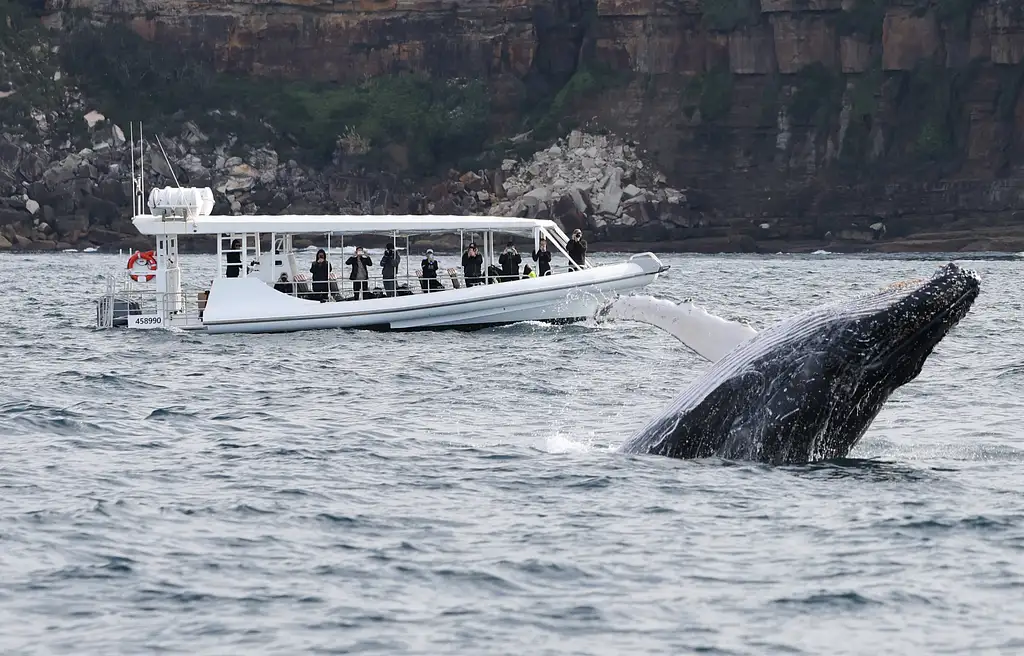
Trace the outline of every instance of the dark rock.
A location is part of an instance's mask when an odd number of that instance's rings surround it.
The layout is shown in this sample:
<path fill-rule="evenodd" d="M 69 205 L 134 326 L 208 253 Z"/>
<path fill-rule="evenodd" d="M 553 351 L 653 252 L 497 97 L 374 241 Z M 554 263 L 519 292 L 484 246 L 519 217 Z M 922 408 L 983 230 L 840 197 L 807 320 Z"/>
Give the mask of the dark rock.
<path fill-rule="evenodd" d="M 269 204 L 273 197 L 273 192 L 264 187 L 260 186 L 261 187 L 254 187 L 249 196 L 248 200 L 259 207 L 263 207 Z"/>
<path fill-rule="evenodd" d="M 106 245 L 115 244 L 119 242 L 124 238 L 123 234 L 115 231 L 96 227 L 92 227 L 89 231 L 87 237 L 92 242 L 101 245 Z"/>
<path fill-rule="evenodd" d="M 121 207 L 129 206 L 129 195 L 125 189 L 125 185 L 113 178 L 108 178 L 99 182 L 93 190 L 94 195 L 100 199 L 107 201 Z"/>
<path fill-rule="evenodd" d="M 86 196 L 82 202 L 83 208 L 89 212 L 89 217 L 94 224 L 105 225 L 109 225 L 121 216 L 120 208 L 115 204 L 109 201 L 93 196 Z"/>
<path fill-rule="evenodd" d="M 60 235 L 69 236 L 88 231 L 89 224 L 88 217 L 74 216 L 63 216 L 56 219 L 54 223 Z"/>
<path fill-rule="evenodd" d="M 279 213 L 286 209 L 290 204 L 287 197 L 284 193 L 278 192 L 273 195 L 273 196 L 268 203 L 267 208 L 270 213 Z"/>
<path fill-rule="evenodd" d="M 16 144 L 10 141 L 6 138 L 0 138 L 0 170 L 16 170 L 22 157 L 22 149 Z"/>
<path fill-rule="evenodd" d="M 486 181 L 483 177 L 472 171 L 470 171 L 460 176 L 459 180 L 465 189 L 471 191 L 479 191 L 484 189 L 486 185 Z"/>
<path fill-rule="evenodd" d="M 46 186 L 44 182 L 40 181 L 35 181 L 29 185 L 28 191 L 28 195 L 42 205 L 50 204 L 50 200 L 52 197 L 52 193 Z"/>
<path fill-rule="evenodd" d="M 10 209 L 0 209 L 0 226 L 20 224 L 31 220 L 31 216 L 27 211 Z"/>
<path fill-rule="evenodd" d="M 40 157 L 33 153 L 28 153 L 22 160 L 18 169 L 23 179 L 28 182 L 34 182 L 41 179 L 45 170 L 45 163 Z"/>

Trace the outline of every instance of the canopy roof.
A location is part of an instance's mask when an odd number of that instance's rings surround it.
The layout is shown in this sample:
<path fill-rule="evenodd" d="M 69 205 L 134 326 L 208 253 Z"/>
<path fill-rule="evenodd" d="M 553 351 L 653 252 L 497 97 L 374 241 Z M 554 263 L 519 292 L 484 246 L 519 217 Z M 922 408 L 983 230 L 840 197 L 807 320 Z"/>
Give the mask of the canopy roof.
<path fill-rule="evenodd" d="M 498 231 L 498 232 L 532 234 L 535 228 L 544 228 L 553 234 L 560 231 L 552 220 L 482 216 L 410 215 L 286 215 L 274 216 L 252 215 L 230 216 L 203 216 L 187 219 L 146 215 L 137 215 L 132 221 L 139 232 L 146 235 L 252 233 L 324 234 L 329 233 L 364 234 L 374 233 L 411 235 L 431 233 L 444 233 Z"/>

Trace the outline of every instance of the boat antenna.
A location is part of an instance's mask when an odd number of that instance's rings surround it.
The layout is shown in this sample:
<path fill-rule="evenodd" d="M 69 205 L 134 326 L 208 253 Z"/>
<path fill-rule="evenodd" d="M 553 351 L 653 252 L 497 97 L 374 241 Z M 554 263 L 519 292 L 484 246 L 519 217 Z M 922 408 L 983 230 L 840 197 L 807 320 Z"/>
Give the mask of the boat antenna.
<path fill-rule="evenodd" d="M 135 168 L 134 145 L 134 123 L 133 121 L 129 123 L 130 130 L 129 141 L 130 147 L 131 169 L 132 191 L 132 195 L 133 217 L 138 215 L 138 195 L 137 182 Z"/>
<path fill-rule="evenodd" d="M 145 160 L 144 151 L 143 126 L 142 122 L 140 120 L 140 213 L 145 202 L 144 179 Z"/>
<path fill-rule="evenodd" d="M 181 186 L 177 179 L 173 169 L 160 140 L 157 134 L 156 139 L 159 147 L 167 165 L 168 170 L 171 172 L 172 176 L 176 185 L 180 190 Z"/>

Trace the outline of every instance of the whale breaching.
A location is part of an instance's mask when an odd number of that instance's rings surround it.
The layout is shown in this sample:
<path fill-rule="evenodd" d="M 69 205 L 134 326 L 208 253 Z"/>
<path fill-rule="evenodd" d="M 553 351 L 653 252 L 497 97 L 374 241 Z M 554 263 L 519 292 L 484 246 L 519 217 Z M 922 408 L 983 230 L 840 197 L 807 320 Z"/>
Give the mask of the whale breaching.
<path fill-rule="evenodd" d="M 978 274 L 951 263 L 939 269 L 931 279 L 896 283 L 874 294 L 809 309 L 758 333 L 748 326 L 718 318 L 690 305 L 679 306 L 647 297 L 620 297 L 598 311 L 598 319 L 615 318 L 640 321 L 660 327 L 715 364 L 677 397 L 668 408 L 619 447 L 622 452 L 652 454 L 678 458 L 716 457 L 779 464 L 797 464 L 845 457 L 862 437 L 893 391 L 915 379 L 932 350 L 968 312 L 981 290 Z"/>

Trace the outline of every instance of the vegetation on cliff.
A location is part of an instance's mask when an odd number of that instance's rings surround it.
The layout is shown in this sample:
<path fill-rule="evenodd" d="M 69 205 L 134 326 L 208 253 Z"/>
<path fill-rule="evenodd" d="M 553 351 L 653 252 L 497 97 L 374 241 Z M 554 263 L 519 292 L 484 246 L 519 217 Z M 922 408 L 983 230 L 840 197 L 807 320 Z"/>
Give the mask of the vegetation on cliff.
<path fill-rule="evenodd" d="M 72 26 L 61 34 L 46 34 L 24 3 L 0 0 L 0 91 L 9 93 L 0 100 L 0 116 L 5 126 L 33 135 L 39 126 L 38 117 L 68 106 L 67 88 L 75 87 L 87 101 L 70 103 L 81 112 L 59 127 L 72 138 L 84 138 L 86 126 L 80 115 L 94 108 L 120 125 L 141 120 L 157 131 L 168 131 L 189 119 L 225 143 L 233 138 L 237 144 L 270 143 L 283 155 L 317 166 L 327 164 L 340 153 L 358 168 L 391 170 L 416 176 L 430 174 L 456 163 L 462 157 L 479 153 L 490 132 L 490 96 L 481 80 L 434 79 L 422 74 L 383 76 L 355 85 L 304 82 L 229 75 L 216 71 L 206 53 L 190 53 L 144 39 L 122 24 L 95 25 L 81 14 L 68 16 Z"/>
<path fill-rule="evenodd" d="M 479 151 L 488 135 L 490 113 L 488 92 L 480 80 L 438 80 L 415 74 L 379 77 L 354 86 L 233 76 L 216 71 L 206 56 L 184 53 L 145 40 L 124 26 L 113 24 L 97 27 L 82 23 L 68 35 L 61 63 L 98 102 L 103 113 L 116 121 L 147 120 L 158 130 L 185 116 L 215 136 L 237 135 L 240 142 L 269 141 L 283 154 L 318 164 L 328 163 L 339 146 L 346 154 L 359 157 L 364 166 L 423 174 Z"/>

